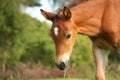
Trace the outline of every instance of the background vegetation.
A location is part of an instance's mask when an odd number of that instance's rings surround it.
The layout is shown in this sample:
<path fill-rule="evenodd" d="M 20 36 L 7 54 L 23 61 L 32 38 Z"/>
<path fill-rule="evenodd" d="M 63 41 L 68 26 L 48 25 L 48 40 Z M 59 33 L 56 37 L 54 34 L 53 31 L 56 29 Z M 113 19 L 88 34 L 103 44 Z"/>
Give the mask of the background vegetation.
<path fill-rule="evenodd" d="M 22 10 L 21 6 L 24 7 L 33 7 L 40 6 L 43 4 L 39 2 L 42 0 L 0 0 L 0 79 L 3 80 L 14 80 L 12 79 L 19 80 L 27 80 L 31 78 L 40 78 L 59 77 L 63 77 L 63 72 L 58 71 L 54 66 L 54 65 L 55 52 L 54 43 L 49 35 L 50 25 L 43 21 L 43 22 L 36 20 L 38 19 L 33 18 L 27 14 L 23 13 Z M 71 57 L 70 67 L 67 74 L 67 77 L 86 78 L 93 78 L 94 73 L 94 62 L 92 53 L 91 48 L 92 45 L 90 40 L 86 36 L 78 35 L 77 38 Z M 120 79 L 120 69 L 118 71 L 118 64 L 120 68 L 120 53 L 119 55 L 115 50 L 111 50 L 111 52 L 109 58 L 109 66 L 107 69 L 107 73 L 108 74 L 108 78 L 109 76 L 117 80 Z M 52 7 L 56 6 L 59 7 L 66 4 L 64 0 L 48 0 Z M 38 77 L 34 75 L 39 74 Z M 66 0 L 67 3 L 70 0 Z M 50 73 L 53 72 L 55 73 Z M 58 74 L 60 75 L 55 75 Z"/>

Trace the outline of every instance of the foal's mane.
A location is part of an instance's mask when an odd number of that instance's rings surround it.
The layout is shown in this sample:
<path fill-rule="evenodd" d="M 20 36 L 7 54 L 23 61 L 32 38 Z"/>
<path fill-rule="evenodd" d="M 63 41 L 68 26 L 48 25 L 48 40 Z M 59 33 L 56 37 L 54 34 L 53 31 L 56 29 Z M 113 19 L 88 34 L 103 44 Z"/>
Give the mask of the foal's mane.
<path fill-rule="evenodd" d="M 90 1 L 88 0 L 71 0 L 66 7 L 70 8 L 76 6 L 85 2 Z M 63 9 L 59 8 L 57 11 L 58 15 Z"/>
<path fill-rule="evenodd" d="M 71 0 L 67 7 L 71 8 L 72 7 L 77 6 L 75 5 L 81 4 L 89 0 Z"/>

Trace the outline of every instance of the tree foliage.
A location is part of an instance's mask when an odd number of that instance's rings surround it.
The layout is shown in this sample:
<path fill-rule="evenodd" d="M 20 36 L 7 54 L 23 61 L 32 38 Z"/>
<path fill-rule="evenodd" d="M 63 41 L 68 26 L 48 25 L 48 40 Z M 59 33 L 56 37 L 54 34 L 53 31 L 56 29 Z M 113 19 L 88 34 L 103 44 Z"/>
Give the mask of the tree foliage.
<path fill-rule="evenodd" d="M 32 7 L 37 6 L 41 6 L 40 1 L 41 0 L 24 0 L 23 3 L 24 5 Z"/>
<path fill-rule="evenodd" d="M 72 1 L 70 0 L 48 0 L 48 1 L 51 5 L 51 7 L 56 8 L 56 9 L 60 7 L 63 7 L 67 5 L 69 1 Z"/>
<path fill-rule="evenodd" d="M 0 63 L 3 63 L 2 66 L 6 67 L 4 66 L 8 64 L 6 64 L 9 60 L 9 59 L 13 58 L 11 57 L 12 53 L 9 52 L 12 52 L 14 44 L 14 41 L 18 31 L 19 26 L 14 24 L 16 23 L 16 21 L 20 15 L 20 7 L 17 5 L 20 5 L 20 1 L 16 0 L 17 1 L 13 0 L 10 0 L 12 1 L 8 0 L 4 1 L 5 0 L 1 0 L 0 7 L 0 22 L 1 20 L 0 25 L 0 51 L 1 49 L 0 53 L 1 51 L 0 56 L 1 56 L 0 58 L 2 62 Z M 14 55 L 13 56 L 14 58 Z"/>
<path fill-rule="evenodd" d="M 72 64 L 76 65 L 77 66 L 83 64 L 89 64 L 92 60 L 93 62 L 93 59 L 92 54 L 93 56 L 92 52 L 92 48 L 91 50 L 92 44 L 90 40 L 87 36 L 79 35 L 78 35 L 76 39 L 76 42 L 72 53 L 73 53 L 71 57 L 72 59 Z"/>
<path fill-rule="evenodd" d="M 26 61 L 22 59 L 25 58 L 23 59 L 31 60 L 28 58 L 33 58 L 33 61 L 37 61 L 35 62 L 42 60 L 43 62 L 44 63 L 46 59 L 44 57 L 45 55 L 43 54 L 49 55 L 47 54 L 53 53 L 53 50 L 51 50 L 51 46 L 54 46 L 51 44 L 50 46 L 50 43 L 53 41 L 49 38 L 51 37 L 48 37 L 49 29 L 48 25 L 45 22 L 41 23 L 41 22 L 37 20 L 32 18 L 26 14 L 23 14 L 21 11 L 21 7 L 20 9 L 21 4 L 23 4 L 21 0 L 1 0 L 0 7 L 0 41 L 0 64 L 3 69 L 7 68 L 7 66 L 11 67 L 15 67 L 15 65 L 21 61 L 19 60 Z M 23 55 L 26 55 L 26 57 L 24 58 Z M 48 44 L 49 43 L 49 46 L 47 46 Z M 51 54 L 50 57 L 52 57 Z M 52 60 L 47 60 L 50 61 Z M 30 57 L 27 57 L 28 56 Z"/>

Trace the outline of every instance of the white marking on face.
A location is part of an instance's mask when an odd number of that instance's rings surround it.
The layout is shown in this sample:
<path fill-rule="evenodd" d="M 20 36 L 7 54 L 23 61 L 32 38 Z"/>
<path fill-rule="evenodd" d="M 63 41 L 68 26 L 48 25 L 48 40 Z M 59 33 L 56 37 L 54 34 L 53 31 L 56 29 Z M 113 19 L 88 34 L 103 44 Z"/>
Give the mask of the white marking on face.
<path fill-rule="evenodd" d="M 58 33 L 59 29 L 60 28 L 56 27 L 54 29 L 54 33 L 57 37 L 58 35 L 59 31 Z"/>
<path fill-rule="evenodd" d="M 68 63 L 68 62 L 70 58 L 70 54 L 71 53 L 67 52 L 63 54 L 65 55 L 62 56 L 62 60 L 60 61 L 67 63 Z"/>
<path fill-rule="evenodd" d="M 67 65 L 70 58 L 70 52 L 66 52 L 65 54 L 64 52 L 64 55 L 60 57 L 58 57 L 58 60 L 56 57 L 55 61 L 58 65 L 59 64 L 62 62 L 66 63 Z"/>

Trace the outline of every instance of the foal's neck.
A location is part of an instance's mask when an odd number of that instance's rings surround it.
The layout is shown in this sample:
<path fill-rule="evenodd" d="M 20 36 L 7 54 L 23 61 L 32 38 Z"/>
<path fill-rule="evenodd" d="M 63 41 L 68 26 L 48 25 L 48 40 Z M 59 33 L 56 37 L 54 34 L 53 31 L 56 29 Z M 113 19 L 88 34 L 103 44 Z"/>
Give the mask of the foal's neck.
<path fill-rule="evenodd" d="M 92 1 L 85 2 L 76 6 L 71 8 L 72 14 L 72 18 L 74 22 L 78 27 L 79 29 L 78 28 L 79 33 L 84 34 L 90 36 L 95 36 L 99 34 L 101 29 L 100 30 L 101 26 L 101 21 L 103 10 L 103 4 L 101 5 L 102 4 L 98 4 L 102 2 L 97 2 L 90 0 Z"/>

